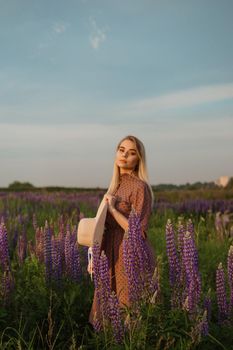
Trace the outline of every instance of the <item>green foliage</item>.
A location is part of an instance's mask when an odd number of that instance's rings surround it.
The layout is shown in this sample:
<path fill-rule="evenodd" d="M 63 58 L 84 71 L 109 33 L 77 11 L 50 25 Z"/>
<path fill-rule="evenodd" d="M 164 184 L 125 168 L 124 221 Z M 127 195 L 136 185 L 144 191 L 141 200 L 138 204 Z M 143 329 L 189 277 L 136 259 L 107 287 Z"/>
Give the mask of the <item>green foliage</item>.
<path fill-rule="evenodd" d="M 94 288 L 93 283 L 88 276 L 84 275 L 79 283 L 73 283 L 66 278 L 62 279 L 60 288 L 52 283 L 48 286 L 45 282 L 45 268 L 33 254 L 29 254 L 21 266 L 18 261 L 16 254 L 16 248 L 13 244 L 14 230 L 18 230 L 18 234 L 22 234 L 23 228 L 18 219 L 18 214 L 21 214 L 28 239 L 34 240 L 35 232 L 32 222 L 32 215 L 36 212 L 38 226 L 44 226 L 46 219 L 50 223 L 54 223 L 54 233 L 59 233 L 56 224 L 61 213 L 65 216 L 72 227 L 77 224 L 77 208 L 70 207 L 69 203 L 58 200 L 54 203 L 44 202 L 30 202 L 17 198 L 6 198 L 0 201 L 0 213 L 7 213 L 6 221 L 10 246 L 11 266 L 14 279 L 14 289 L 9 302 L 5 305 L 0 299 L 0 349 L 7 349 L 131 349 L 178 349 L 196 349 L 200 350 L 217 349 L 233 349 L 232 325 L 226 324 L 220 327 L 217 322 L 217 311 L 215 288 L 215 278 L 216 268 L 221 261 L 226 268 L 227 253 L 233 239 L 229 236 L 223 239 L 219 237 L 214 225 L 214 214 L 208 212 L 205 216 L 188 215 L 184 212 L 180 218 L 170 209 L 162 214 L 154 213 L 150 219 L 148 237 L 155 250 L 159 263 L 161 295 L 155 304 L 142 301 L 138 315 L 128 309 L 130 329 L 125 335 L 123 345 L 115 345 L 112 329 L 108 329 L 105 333 L 95 333 L 88 323 L 88 318 L 93 296 Z M 166 254 L 165 227 L 168 218 L 177 223 L 179 218 L 183 222 L 191 217 L 194 224 L 196 244 L 198 249 L 202 288 L 205 295 L 211 287 L 212 313 L 209 335 L 200 339 L 196 327 L 199 319 L 191 320 L 184 310 L 179 309 L 171 310 L 170 301 L 171 290 L 168 277 L 168 263 Z M 171 200 L 184 199 L 187 194 L 194 197 L 199 190 L 162 194 Z M 94 216 L 94 211 L 85 204 L 78 203 L 78 207 L 87 216 Z M 211 190 L 204 196 L 211 197 Z"/>
<path fill-rule="evenodd" d="M 231 177 L 226 187 L 226 189 L 231 190 L 233 190 L 233 177 Z"/>
<path fill-rule="evenodd" d="M 16 191 L 19 190 L 24 190 L 33 189 L 34 187 L 35 186 L 28 182 L 26 182 L 14 181 L 13 183 L 9 184 L 8 189 Z"/>
<path fill-rule="evenodd" d="M 199 181 L 191 184 L 189 183 L 179 185 L 171 184 L 161 184 L 155 185 L 154 184 L 153 189 L 155 192 L 164 191 L 171 191 L 178 190 L 176 191 L 197 190 L 203 189 L 206 190 L 216 189 L 219 187 L 213 182 L 205 182 L 203 183 Z"/>

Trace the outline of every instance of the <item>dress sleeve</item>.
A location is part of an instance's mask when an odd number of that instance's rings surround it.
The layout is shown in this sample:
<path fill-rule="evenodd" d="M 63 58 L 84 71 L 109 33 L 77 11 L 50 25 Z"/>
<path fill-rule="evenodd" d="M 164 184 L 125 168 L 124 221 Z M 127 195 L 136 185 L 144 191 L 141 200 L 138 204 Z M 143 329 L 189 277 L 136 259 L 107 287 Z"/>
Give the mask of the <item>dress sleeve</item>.
<path fill-rule="evenodd" d="M 151 208 L 151 194 L 148 186 L 146 183 L 142 183 L 137 188 L 134 193 L 133 197 L 132 206 L 140 217 L 142 233 L 143 233 L 146 239 L 147 236 L 147 232 L 149 220 L 152 211 Z"/>

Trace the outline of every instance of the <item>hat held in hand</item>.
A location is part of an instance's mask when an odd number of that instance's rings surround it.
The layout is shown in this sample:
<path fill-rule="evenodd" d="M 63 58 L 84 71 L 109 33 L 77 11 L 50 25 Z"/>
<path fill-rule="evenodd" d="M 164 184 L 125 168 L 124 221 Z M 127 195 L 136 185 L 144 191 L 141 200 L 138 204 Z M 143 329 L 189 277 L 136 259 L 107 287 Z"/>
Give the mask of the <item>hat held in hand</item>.
<path fill-rule="evenodd" d="M 90 247 L 94 246 L 94 242 L 98 242 L 99 245 L 101 245 L 103 235 L 105 227 L 105 225 L 104 227 L 107 211 L 107 203 L 104 198 L 101 203 L 99 207 L 95 218 L 84 218 L 80 220 L 78 227 L 77 234 L 77 238 L 78 244 Z"/>

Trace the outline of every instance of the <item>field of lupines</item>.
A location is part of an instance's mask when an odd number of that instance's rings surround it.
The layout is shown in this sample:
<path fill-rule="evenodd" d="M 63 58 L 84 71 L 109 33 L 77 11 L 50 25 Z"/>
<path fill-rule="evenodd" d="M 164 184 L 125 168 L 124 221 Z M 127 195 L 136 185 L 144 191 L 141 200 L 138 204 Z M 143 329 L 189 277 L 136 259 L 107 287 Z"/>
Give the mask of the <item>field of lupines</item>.
<path fill-rule="evenodd" d="M 100 191 L 91 193 L 5 192 L 0 192 L 0 349 L 233 349 L 233 200 L 221 198 L 215 199 L 185 199 L 178 202 L 156 198 L 153 214 L 150 221 L 149 239 L 155 250 L 157 261 L 155 270 L 151 272 L 146 246 L 139 233 L 138 216 L 132 212 L 130 218 L 130 228 L 124 239 L 124 260 L 130 288 L 131 307 L 122 312 L 115 294 L 110 292 L 106 257 L 96 245 L 94 249 L 94 280 L 87 274 L 87 249 L 77 245 L 76 234 L 78 223 L 81 217 L 94 215 L 103 193 Z M 103 318 L 102 323 L 96 322 L 94 329 L 87 323 L 93 296 L 94 284 L 97 289 Z"/>

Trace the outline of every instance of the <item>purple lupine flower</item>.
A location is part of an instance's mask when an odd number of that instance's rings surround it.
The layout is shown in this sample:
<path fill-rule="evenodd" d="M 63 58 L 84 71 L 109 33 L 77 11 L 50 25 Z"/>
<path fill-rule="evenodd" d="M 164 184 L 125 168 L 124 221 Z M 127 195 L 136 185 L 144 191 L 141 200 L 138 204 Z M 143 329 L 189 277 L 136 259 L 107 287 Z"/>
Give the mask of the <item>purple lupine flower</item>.
<path fill-rule="evenodd" d="M 47 221 L 47 219 L 45 223 L 44 234 L 44 255 L 45 269 L 45 273 L 46 281 L 48 284 L 51 280 L 52 274 L 52 249 L 51 236 L 51 232 Z"/>
<path fill-rule="evenodd" d="M 66 272 L 69 277 L 73 280 L 77 282 L 80 280 L 81 274 L 81 266 L 79 253 L 77 247 L 76 240 L 76 229 L 75 227 L 72 234 L 69 230 L 70 226 L 71 225 L 67 224 L 67 232 L 65 238 L 65 243 L 64 247 L 65 253 Z"/>
<path fill-rule="evenodd" d="M 81 277 L 81 269 L 79 253 L 77 247 L 75 243 L 73 243 L 71 248 L 72 264 L 72 278 L 75 282 L 79 282 Z"/>
<path fill-rule="evenodd" d="M 173 286 L 179 281 L 180 273 L 180 267 L 176 249 L 174 229 L 170 219 L 168 219 L 166 226 L 166 248 L 169 265 L 169 278 L 171 286 Z"/>
<path fill-rule="evenodd" d="M 100 250 L 100 245 L 97 243 L 99 242 L 94 242 L 92 249 L 92 259 L 93 277 L 96 295 L 97 302 L 100 307 L 101 302 L 100 293 L 100 285 L 99 287 L 100 281 L 99 268 Z M 100 328 L 99 325 L 101 324 L 99 320 L 96 324 L 96 328 L 94 325 L 94 329 L 97 331 L 101 329 Z"/>
<path fill-rule="evenodd" d="M 109 293 L 110 293 L 110 281 L 109 272 L 108 261 L 107 256 L 106 256 L 104 251 L 102 251 L 99 260 L 99 273 L 101 280 L 102 285 L 104 285 L 104 286 Z"/>
<path fill-rule="evenodd" d="M 204 299 L 203 306 L 204 306 L 204 310 L 208 311 L 207 312 L 207 318 L 208 322 L 210 322 L 211 316 L 211 303 L 210 292 L 210 288 L 207 294 Z"/>
<path fill-rule="evenodd" d="M 197 268 L 195 258 L 195 244 L 192 238 L 191 233 L 187 231 L 185 234 L 184 239 L 184 262 L 185 266 L 187 283 L 188 285 L 191 283 L 193 275 L 197 270 Z"/>
<path fill-rule="evenodd" d="M 1 284 L 1 290 L 2 298 L 4 302 L 4 304 L 7 304 L 9 300 L 10 295 L 14 287 L 14 282 L 13 277 L 11 272 L 7 267 L 6 270 L 3 272 Z"/>
<path fill-rule="evenodd" d="M 76 244 L 77 240 L 77 229 L 75 224 L 73 227 L 73 230 L 71 234 L 71 240 L 72 244 Z"/>
<path fill-rule="evenodd" d="M 133 208 L 128 219 L 128 232 L 125 233 L 123 241 L 123 258 L 125 271 L 128 279 L 128 283 L 129 297 L 130 302 L 134 302 L 139 301 L 146 289 L 149 285 L 153 274 L 153 267 L 151 264 L 151 257 L 150 253 L 149 248 L 146 243 L 142 236 L 141 227 L 140 217 Z"/>
<path fill-rule="evenodd" d="M 191 219 L 188 219 L 188 221 L 186 227 L 186 232 L 187 230 L 190 234 L 192 239 L 191 241 L 193 245 L 193 254 L 196 270 L 198 270 L 198 254 L 195 243 L 195 235 L 194 226 Z"/>
<path fill-rule="evenodd" d="M 228 275 L 228 279 L 230 290 L 229 310 L 229 316 L 231 316 L 233 312 L 233 245 L 231 245 L 228 252 L 227 267 Z"/>
<path fill-rule="evenodd" d="M 96 312 L 93 319 L 93 327 L 95 332 L 100 332 L 102 329 L 103 328 L 102 325 L 101 321 L 96 317 Z"/>
<path fill-rule="evenodd" d="M 178 222 L 178 227 L 177 232 L 178 230 L 177 238 L 179 257 L 180 263 L 180 267 L 179 286 L 178 285 L 179 292 L 178 290 L 179 298 L 179 305 L 180 307 L 183 303 L 186 297 L 185 291 L 186 279 L 185 267 L 184 260 L 184 238 L 186 230 L 184 225 L 180 219 Z"/>
<path fill-rule="evenodd" d="M 80 258 L 80 262 L 82 275 L 86 275 L 87 274 L 88 260 L 88 249 L 90 249 L 86 246 L 80 246 L 78 245 L 79 254 Z"/>
<path fill-rule="evenodd" d="M 204 310 L 204 311 L 200 324 L 200 332 L 202 336 L 207 336 L 209 332 L 209 326 L 208 321 L 207 310 Z"/>
<path fill-rule="evenodd" d="M 111 292 L 110 277 L 107 257 L 104 251 L 101 252 L 101 255 L 99 255 L 100 249 L 98 242 L 94 242 L 92 249 L 93 263 L 94 281 L 97 300 L 101 314 L 101 319 L 97 319 L 97 314 L 94 315 L 94 329 L 97 331 L 101 330 L 107 324 L 109 320 L 109 297 Z"/>
<path fill-rule="evenodd" d="M 190 232 L 186 232 L 185 236 L 184 237 L 184 260 L 186 279 L 186 295 L 188 295 L 188 311 L 191 313 L 195 312 L 198 303 L 200 299 L 201 289 L 201 281 L 199 272 L 197 266 L 197 251 L 195 245 L 194 239 Z"/>
<path fill-rule="evenodd" d="M 114 291 L 110 293 L 109 300 L 109 314 L 113 332 L 115 340 L 118 344 L 122 343 L 123 335 L 123 327 L 121 319 L 119 302 L 117 296 L 115 292 Z"/>
<path fill-rule="evenodd" d="M 100 251 L 100 247 L 98 243 L 99 242 L 94 242 L 94 244 L 92 248 L 92 254 L 93 264 L 93 268 L 94 284 L 96 289 L 98 288 L 99 272 L 99 263 Z"/>
<path fill-rule="evenodd" d="M 149 250 L 149 247 L 144 239 L 142 235 L 141 228 L 140 219 L 137 224 L 138 229 L 137 230 L 136 229 L 134 234 L 136 235 L 135 246 L 136 257 L 137 257 L 139 265 L 139 270 L 141 273 L 142 278 L 142 282 L 146 284 L 152 277 L 153 275 L 153 263 L 151 253 Z M 144 277 L 148 276 L 147 277 L 147 278 Z"/>
<path fill-rule="evenodd" d="M 109 316 L 108 301 L 109 296 L 111 292 L 109 271 L 108 262 L 107 256 L 105 255 L 104 251 L 102 251 L 99 260 L 99 293 L 100 303 L 103 319 L 103 321 L 108 320 Z"/>
<path fill-rule="evenodd" d="M 195 233 L 194 232 L 194 227 L 193 223 L 191 219 L 188 219 L 188 221 L 186 227 L 186 231 L 190 232 L 191 235 L 194 240 Z"/>
<path fill-rule="evenodd" d="M 61 250 L 60 243 L 59 239 L 55 238 L 53 238 L 52 241 L 52 277 L 53 279 L 59 287 L 61 285 L 62 271 L 62 267 Z"/>
<path fill-rule="evenodd" d="M 20 235 L 18 241 L 17 248 L 17 252 L 18 260 L 20 265 L 22 264 L 26 257 L 27 251 L 27 242 L 26 237 L 23 233 L 23 235 Z"/>
<path fill-rule="evenodd" d="M 221 262 L 217 268 L 216 275 L 216 291 L 217 295 L 218 313 L 218 318 L 220 323 L 224 321 L 227 317 L 227 303 L 225 285 L 225 279 L 223 267 Z"/>
<path fill-rule="evenodd" d="M 65 257 L 65 238 L 66 236 L 64 220 L 62 215 L 61 214 L 59 221 L 59 229 L 58 238 L 60 242 L 61 253 L 62 265 L 63 270 L 65 271 L 66 266 Z"/>
<path fill-rule="evenodd" d="M 44 262 L 44 231 L 42 227 L 36 229 L 35 240 L 35 254 L 39 261 L 42 263 Z"/>
<path fill-rule="evenodd" d="M 178 252 L 179 252 L 181 256 L 183 251 L 184 241 L 183 243 L 185 233 L 186 231 L 184 226 L 180 220 L 179 219 L 178 226 L 178 234 L 177 236 L 178 240 L 177 244 L 178 242 Z"/>
<path fill-rule="evenodd" d="M 3 221 L 2 222 L 0 225 L 0 261 L 3 271 L 8 270 L 6 269 L 10 270 L 10 262 L 9 247 L 8 243 L 7 230 L 5 225 Z"/>
<path fill-rule="evenodd" d="M 81 266 L 77 248 L 76 245 L 76 239 L 73 234 L 70 233 L 70 231 L 67 231 L 65 238 L 65 259 L 66 267 L 65 269 L 68 276 L 72 279 L 76 281 L 78 281 L 80 277 L 81 273 Z M 69 226 L 66 227 L 69 228 Z"/>
<path fill-rule="evenodd" d="M 65 239 L 65 260 L 66 266 L 65 271 L 66 269 L 66 273 L 70 278 L 72 275 L 72 253 L 71 242 L 71 238 L 70 231 L 67 231 Z"/>
<path fill-rule="evenodd" d="M 128 230 L 128 235 L 127 233 L 124 237 L 123 244 L 123 252 L 124 256 L 123 258 L 125 270 L 128 280 L 129 300 L 131 303 L 136 301 L 139 297 L 139 293 L 141 288 L 141 280 L 140 275 L 138 272 L 138 267 L 136 259 L 136 255 L 134 253 L 132 240 L 130 236 L 130 230 Z"/>

